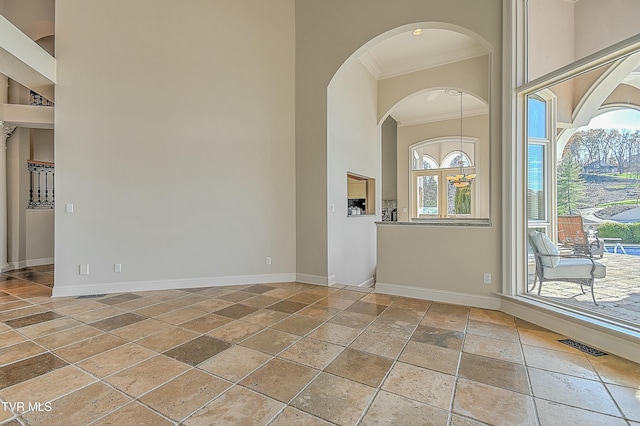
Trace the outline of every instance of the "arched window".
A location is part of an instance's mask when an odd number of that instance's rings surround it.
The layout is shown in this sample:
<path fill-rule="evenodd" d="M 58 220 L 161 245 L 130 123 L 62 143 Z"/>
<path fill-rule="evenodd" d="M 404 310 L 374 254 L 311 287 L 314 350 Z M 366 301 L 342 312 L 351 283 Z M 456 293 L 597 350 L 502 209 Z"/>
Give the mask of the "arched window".
<path fill-rule="evenodd" d="M 467 155 L 463 152 L 458 150 L 451 153 L 447 155 L 443 161 L 443 167 L 446 168 L 470 167 L 474 165 Z"/>
<path fill-rule="evenodd" d="M 412 170 L 417 170 L 436 169 L 440 167 L 438 162 L 432 155 L 426 154 L 424 152 L 426 146 L 423 144 L 414 148 L 413 148 L 411 152 L 412 164 L 411 166 Z"/>
<path fill-rule="evenodd" d="M 475 211 L 475 205 L 474 198 L 477 192 L 470 185 L 463 187 L 454 186 L 446 176 L 461 174 L 476 175 L 475 158 L 477 139 L 465 137 L 462 142 L 462 150 L 460 150 L 460 135 L 421 142 L 410 147 L 411 169 L 410 173 L 411 199 L 411 219 L 418 219 L 458 217 L 474 217 Z"/>

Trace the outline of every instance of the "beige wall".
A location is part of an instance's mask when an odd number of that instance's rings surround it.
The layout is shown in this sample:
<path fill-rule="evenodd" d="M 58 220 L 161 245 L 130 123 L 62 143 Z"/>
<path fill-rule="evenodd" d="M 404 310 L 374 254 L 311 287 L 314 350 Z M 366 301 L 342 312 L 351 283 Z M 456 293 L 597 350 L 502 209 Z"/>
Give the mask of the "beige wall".
<path fill-rule="evenodd" d="M 459 7 L 453 7 L 449 1 L 430 0 L 420 1 L 355 0 L 346 2 L 342 0 L 297 0 L 296 5 L 296 133 L 297 253 L 297 274 L 327 275 L 327 260 L 322 254 L 326 248 L 327 234 L 327 173 L 326 164 L 327 140 L 327 108 L 326 93 L 330 80 L 341 65 L 355 52 L 371 40 L 383 33 L 397 31 L 399 27 L 417 23 L 443 23 L 480 35 L 493 49 L 492 63 L 501 64 L 502 26 L 502 2 L 498 0 L 485 1 L 465 0 L 459 2 Z M 447 227 L 437 231 L 439 235 L 438 257 L 420 257 L 426 268 L 438 268 L 443 253 L 453 253 L 463 239 L 470 251 L 484 253 L 479 259 L 472 258 L 470 270 L 481 268 L 492 269 L 494 284 L 488 288 L 498 289 L 501 251 L 499 242 L 501 225 L 500 214 L 500 104 L 502 83 L 500 66 L 495 66 L 491 78 L 491 99 L 496 99 L 491 110 L 491 159 L 492 205 L 492 226 L 485 228 L 466 228 L 449 232 Z M 398 250 L 393 258 L 423 250 L 422 231 L 407 232 L 402 244 L 385 246 L 387 251 Z M 462 292 L 475 293 L 477 281 L 463 284 L 467 274 L 453 269 L 444 280 L 434 285 L 446 287 L 455 282 Z M 378 281 L 382 274 L 390 283 L 399 271 L 394 267 L 384 272 L 381 265 L 393 265 L 381 250 L 378 239 Z M 460 234 L 460 238 L 449 238 L 450 233 Z M 421 281 L 412 284 L 430 285 Z M 491 291 L 483 287 L 482 294 Z"/>
<path fill-rule="evenodd" d="M 378 251 L 384 254 L 378 257 L 378 270 L 376 290 L 385 293 L 398 294 L 432 300 L 498 309 L 499 303 L 492 294 L 500 288 L 500 251 L 495 249 L 499 243 L 499 237 L 492 227 L 448 226 L 428 226 L 405 224 L 384 224 L 378 226 Z M 483 273 L 492 273 L 492 284 L 483 284 Z M 482 249 L 481 244 L 487 245 Z"/>
<path fill-rule="evenodd" d="M 294 0 L 193 1 L 186 4 L 167 0 L 114 1 L 58 0 L 56 4 L 56 50 L 58 62 L 55 135 L 56 181 L 56 265 L 54 294 L 113 291 L 124 283 L 147 288 L 194 286 L 215 282 L 226 283 L 291 279 L 295 273 L 294 54 Z M 90 275 L 78 275 L 78 264 L 90 264 Z M 74 213 L 64 213 L 66 203 L 74 203 Z M 114 273 L 114 263 L 122 263 L 122 273 Z M 272 265 L 265 265 L 266 256 L 272 257 Z"/>
<path fill-rule="evenodd" d="M 602 49 L 640 33 L 640 0 L 581 0 L 575 4 L 575 58 L 577 59 L 585 57 Z"/>
<path fill-rule="evenodd" d="M 52 210 L 28 209 L 26 213 L 26 266 L 33 266 L 47 264 L 52 264 L 54 257 L 54 248 L 55 234 L 54 230 L 55 212 Z"/>
<path fill-rule="evenodd" d="M 0 13 L 19 29 L 33 40 L 37 40 L 43 37 L 54 34 L 55 10 L 55 1 L 49 0 L 31 0 L 27 1 L 21 0 L 0 0 Z"/>
<path fill-rule="evenodd" d="M 26 211 L 28 206 L 29 192 L 29 174 L 26 163 L 29 158 L 30 148 L 30 130 L 25 128 L 17 128 L 7 140 L 7 207 L 8 221 L 7 225 L 8 235 L 7 241 L 8 247 L 8 261 L 16 268 L 26 266 L 27 253 L 26 230 L 27 232 Z"/>
<path fill-rule="evenodd" d="M 528 22 L 528 44 L 527 48 L 528 58 L 528 80 L 532 80 L 574 61 L 574 10 L 575 4 L 564 0 L 536 0 L 527 2 Z"/>
<path fill-rule="evenodd" d="M 31 129 L 31 134 L 32 160 L 50 162 L 54 162 L 54 131 L 47 129 Z"/>
<path fill-rule="evenodd" d="M 397 130 L 398 128 L 397 123 L 391 116 L 387 116 L 381 127 L 381 134 L 382 158 L 381 162 L 382 166 L 382 200 L 397 201 Z"/>
<path fill-rule="evenodd" d="M 377 81 L 366 69 L 359 60 L 354 59 L 342 67 L 332 80 L 328 90 L 328 120 L 327 152 L 328 194 L 329 211 L 328 218 L 328 277 L 339 284 L 358 285 L 366 283 L 371 284 L 375 270 L 376 258 L 376 237 L 375 220 L 380 218 L 381 194 L 381 155 L 380 130 L 375 119 L 377 104 Z M 347 217 L 347 172 L 375 179 L 376 186 L 376 216 L 359 216 Z"/>
<path fill-rule="evenodd" d="M 13 104 L 19 104 L 28 105 L 30 101 L 30 90 L 13 80 L 9 80 L 9 85 L 8 102 L 6 103 Z"/>
<path fill-rule="evenodd" d="M 640 2 L 636 0 L 581 0 L 575 3 L 564 0 L 537 0 L 528 2 L 528 27 L 529 31 L 528 52 L 528 79 L 533 80 L 552 71 L 635 35 L 640 31 L 640 24 L 638 20 L 640 13 Z"/>

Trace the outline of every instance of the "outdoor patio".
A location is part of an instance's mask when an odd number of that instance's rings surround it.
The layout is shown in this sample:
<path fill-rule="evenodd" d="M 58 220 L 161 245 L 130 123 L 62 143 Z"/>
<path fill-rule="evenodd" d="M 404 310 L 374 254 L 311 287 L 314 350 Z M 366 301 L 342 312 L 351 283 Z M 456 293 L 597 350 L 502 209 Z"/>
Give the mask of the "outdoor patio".
<path fill-rule="evenodd" d="M 595 280 L 594 294 L 599 306 L 595 306 L 592 300 L 589 287 L 585 287 L 585 295 L 580 291 L 580 285 L 566 282 L 545 282 L 542 288 L 541 297 L 565 304 L 592 311 L 620 320 L 633 323 L 640 326 L 640 256 L 605 253 L 604 257 L 598 260 L 607 266 L 607 278 Z M 532 293 L 537 296 L 538 285 Z M 530 273 L 529 281 L 531 284 L 533 277 Z M 535 270 L 535 266 L 529 271 Z"/>

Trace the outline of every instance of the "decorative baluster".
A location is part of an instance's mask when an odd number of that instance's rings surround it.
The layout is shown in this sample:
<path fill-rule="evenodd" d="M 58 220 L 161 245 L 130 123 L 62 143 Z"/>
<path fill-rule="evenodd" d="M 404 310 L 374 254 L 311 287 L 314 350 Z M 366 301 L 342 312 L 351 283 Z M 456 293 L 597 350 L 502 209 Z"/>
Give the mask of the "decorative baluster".
<path fill-rule="evenodd" d="M 55 191 L 54 187 L 55 177 L 54 163 L 36 161 L 30 160 L 27 164 L 30 175 L 29 204 L 29 208 L 54 208 L 54 197 Z M 49 179 L 49 174 L 51 174 L 51 179 Z M 42 187 L 44 184 L 44 191 Z M 37 193 L 37 200 L 36 197 L 36 191 Z"/>
<path fill-rule="evenodd" d="M 38 200 L 37 205 L 41 205 L 42 204 L 41 199 L 41 172 L 39 169 L 37 172 L 37 190 Z"/>
<path fill-rule="evenodd" d="M 34 197 L 33 199 L 34 193 L 34 173 L 32 169 L 30 168 L 29 167 L 30 181 L 30 192 L 29 203 L 29 207 L 33 207 L 34 205 Z"/>

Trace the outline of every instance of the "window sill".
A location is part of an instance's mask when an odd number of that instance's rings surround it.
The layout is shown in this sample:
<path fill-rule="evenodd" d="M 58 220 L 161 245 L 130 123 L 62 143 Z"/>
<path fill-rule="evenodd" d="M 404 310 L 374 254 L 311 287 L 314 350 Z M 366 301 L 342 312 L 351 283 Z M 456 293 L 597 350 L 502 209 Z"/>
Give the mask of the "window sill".
<path fill-rule="evenodd" d="M 505 312 L 555 332 L 593 346 L 606 352 L 611 353 L 636 362 L 640 362 L 640 327 L 634 324 L 603 318 L 584 310 L 577 309 L 541 300 L 536 297 L 527 295 L 512 296 L 499 294 L 502 299 L 501 311 Z"/>

